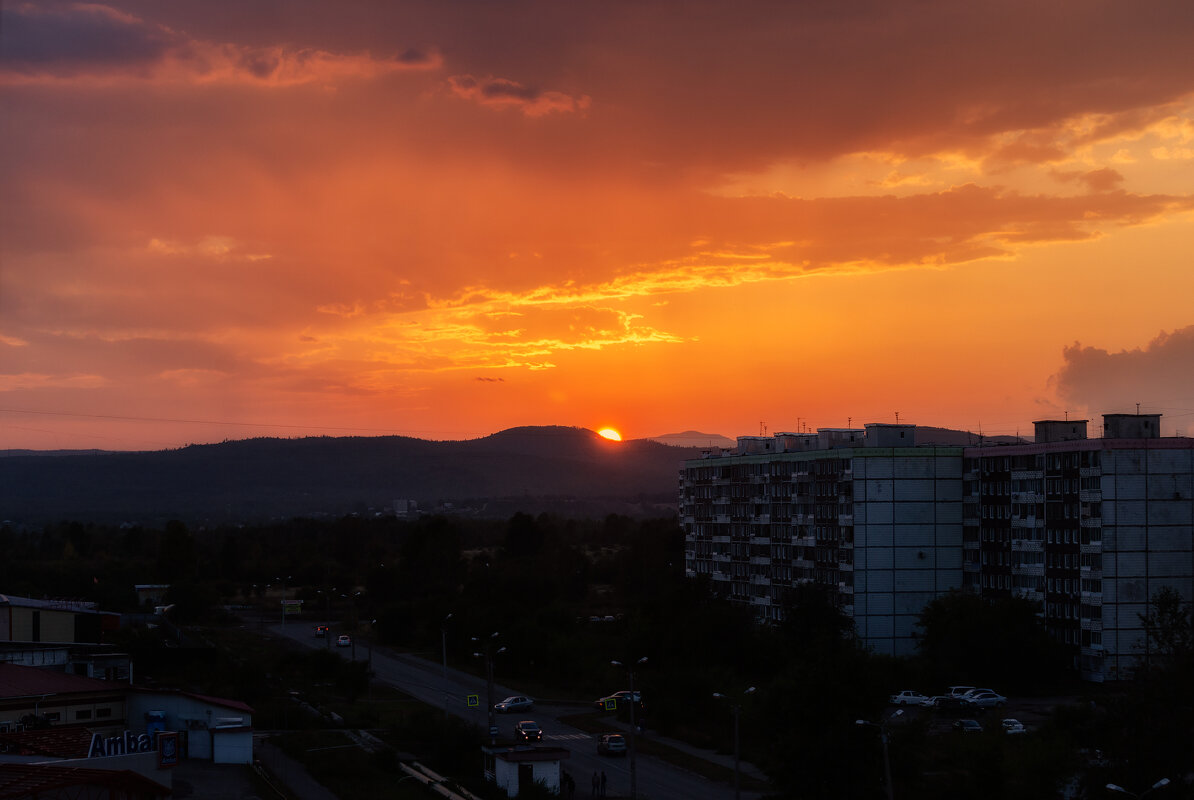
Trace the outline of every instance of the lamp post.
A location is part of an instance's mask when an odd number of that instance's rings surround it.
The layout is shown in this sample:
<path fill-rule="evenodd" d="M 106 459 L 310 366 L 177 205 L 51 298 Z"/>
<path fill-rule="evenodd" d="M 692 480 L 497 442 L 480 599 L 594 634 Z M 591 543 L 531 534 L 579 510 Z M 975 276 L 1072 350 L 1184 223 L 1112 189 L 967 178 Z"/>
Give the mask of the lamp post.
<path fill-rule="evenodd" d="M 324 633 L 325 643 L 325 649 L 330 651 L 331 643 L 331 628 L 330 630 L 331 615 L 330 608 L 332 593 L 336 592 L 336 586 L 330 589 L 318 590 L 325 597 L 325 622 L 329 628 Z"/>
<path fill-rule="evenodd" d="M 499 632 L 494 631 L 484 642 L 484 652 L 474 652 L 474 657 L 483 657 L 485 661 L 487 696 L 487 716 L 491 746 L 496 743 L 497 729 L 495 722 L 493 692 L 494 676 L 493 657 L 507 650 L 504 646 L 493 651 L 493 641 L 499 636 Z M 482 641 L 476 637 L 472 637 L 472 641 L 478 643 Z"/>
<path fill-rule="evenodd" d="M 636 768 L 635 735 L 636 731 L 635 714 L 637 702 L 634 687 L 634 668 L 647 662 L 648 658 L 644 656 L 629 666 L 618 660 L 612 660 L 610 665 L 627 668 L 629 684 L 630 720 L 629 758 L 630 776 L 630 794 L 631 800 L 636 800 L 636 781 L 637 777 Z"/>
<path fill-rule="evenodd" d="M 894 800 L 894 793 L 891 774 L 888 746 L 888 732 L 886 721 L 875 723 L 860 719 L 856 721 L 856 725 L 874 727 L 879 729 L 884 763 L 884 768 L 886 791 L 888 800 Z M 894 712 L 889 719 L 895 719 L 903 714 L 903 708 Z"/>
<path fill-rule="evenodd" d="M 283 589 L 281 609 L 281 613 L 282 617 L 281 621 L 283 626 L 285 625 L 287 612 L 286 598 L 288 581 L 293 577 L 289 575 L 284 578 L 275 577 L 275 581 L 280 581 L 283 585 Z"/>
<path fill-rule="evenodd" d="M 343 594 L 340 596 L 351 601 L 353 613 L 350 626 L 352 633 L 350 638 L 351 646 L 351 652 L 350 659 L 355 662 L 356 642 L 358 635 L 359 620 L 357 602 L 362 593 L 361 591 L 356 591 L 351 595 Z"/>
<path fill-rule="evenodd" d="M 739 729 L 739 719 L 741 707 L 741 702 L 731 702 L 731 708 L 733 713 L 734 725 L 734 750 L 735 778 L 734 782 L 735 796 L 735 800 L 740 800 L 740 752 Z M 742 693 L 744 697 L 754 693 L 757 687 L 751 686 Z M 712 695 L 716 698 L 730 700 L 728 696 L 715 691 Z"/>
<path fill-rule="evenodd" d="M 448 621 L 452 618 L 453 614 L 449 613 L 443 620 L 441 624 L 441 631 L 443 667 L 442 677 L 443 705 L 445 720 L 448 718 L 449 710 L 448 682 L 446 640 L 446 628 Z"/>
<path fill-rule="evenodd" d="M 1110 783 L 1106 784 L 1105 788 L 1111 792 L 1123 794 L 1135 798 L 1143 798 L 1153 791 L 1169 785 L 1171 781 L 1167 778 L 1161 778 L 1146 790 L 1138 794 L 1130 791 L 1121 786 Z"/>

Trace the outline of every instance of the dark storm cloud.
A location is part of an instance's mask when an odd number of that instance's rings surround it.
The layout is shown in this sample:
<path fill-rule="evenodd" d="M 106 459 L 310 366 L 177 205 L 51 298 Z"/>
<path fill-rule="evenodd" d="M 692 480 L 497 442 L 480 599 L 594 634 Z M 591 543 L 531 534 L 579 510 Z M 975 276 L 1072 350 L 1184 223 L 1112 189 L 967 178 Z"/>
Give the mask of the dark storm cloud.
<path fill-rule="evenodd" d="M 21 71 L 73 71 L 98 66 L 128 66 L 157 60 L 180 40 L 178 36 L 168 29 L 152 25 L 104 6 L 80 5 L 42 7 L 27 5 L 9 6 L 0 9 L 0 28 L 3 44 L 0 50 L 0 61 L 6 68 Z"/>

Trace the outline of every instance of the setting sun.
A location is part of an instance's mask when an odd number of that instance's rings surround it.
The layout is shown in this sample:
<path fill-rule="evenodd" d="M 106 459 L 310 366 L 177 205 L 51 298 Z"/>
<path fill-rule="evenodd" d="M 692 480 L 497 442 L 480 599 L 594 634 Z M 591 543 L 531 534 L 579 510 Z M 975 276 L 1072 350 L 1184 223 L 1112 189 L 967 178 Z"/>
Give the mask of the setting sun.
<path fill-rule="evenodd" d="M 621 441 L 622 438 L 620 433 L 616 430 L 611 428 L 605 428 L 597 432 L 600 436 L 613 441 Z"/>

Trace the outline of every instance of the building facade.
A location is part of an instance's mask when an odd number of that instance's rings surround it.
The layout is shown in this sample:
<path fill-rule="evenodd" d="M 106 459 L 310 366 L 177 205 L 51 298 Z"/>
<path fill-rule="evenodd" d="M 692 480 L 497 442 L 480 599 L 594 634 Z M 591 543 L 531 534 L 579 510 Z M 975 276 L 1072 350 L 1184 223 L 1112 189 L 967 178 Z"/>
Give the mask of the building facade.
<path fill-rule="evenodd" d="M 964 589 L 992 598 L 1018 596 L 1038 601 L 1047 631 L 1070 650 L 1074 666 L 1089 680 L 1126 679 L 1149 647 L 1141 620 L 1149 600 L 1165 587 L 1194 599 L 1194 439 L 1160 437 L 1160 415 L 1105 415 L 1103 438 L 1087 439 L 1085 421 L 1051 420 L 1036 422 L 1035 443 L 968 447 L 915 446 L 915 426 L 870 424 L 863 429 L 822 429 L 814 433 L 740 437 L 734 451 L 713 451 L 683 464 L 680 477 L 680 516 L 686 539 L 686 573 L 706 577 L 721 595 L 752 606 L 761 621 L 781 621 L 786 593 L 801 582 L 831 588 L 840 608 L 853 618 L 859 638 L 877 652 L 904 656 L 915 651 L 915 623 L 926 603 L 952 589 Z"/>
<path fill-rule="evenodd" d="M 738 602 L 751 604 L 760 620 L 782 621 L 785 599 L 793 586 L 812 582 L 831 589 L 839 606 L 853 618 L 860 638 L 878 652 L 909 655 L 914 648 L 913 629 L 920 610 L 932 597 L 962 585 L 961 447 L 915 447 L 915 426 L 871 424 L 861 429 L 822 429 L 814 433 L 780 433 L 770 437 L 740 437 L 734 453 L 710 452 L 706 457 L 685 462 L 680 479 L 680 514 L 686 537 L 686 574 L 708 577 L 716 591 Z"/>
<path fill-rule="evenodd" d="M 1126 678 L 1149 650 L 1142 620 L 1151 599 L 1163 588 L 1173 589 L 1188 601 L 1194 597 L 1194 439 L 1159 437 L 1160 415 L 1105 415 L 1103 438 L 1087 439 L 1087 421 L 1037 421 L 1035 444 L 966 449 L 964 472 L 964 586 L 988 597 L 1020 596 L 1039 602 L 1047 631 L 1069 650 L 1074 665 L 1086 679 L 1098 681 Z"/>

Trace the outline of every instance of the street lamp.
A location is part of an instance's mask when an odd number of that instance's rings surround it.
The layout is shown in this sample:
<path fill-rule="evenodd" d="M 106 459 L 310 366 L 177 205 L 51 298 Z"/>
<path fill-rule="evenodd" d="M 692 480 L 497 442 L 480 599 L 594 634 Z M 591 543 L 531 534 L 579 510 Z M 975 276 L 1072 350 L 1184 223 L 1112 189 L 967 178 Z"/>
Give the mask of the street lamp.
<path fill-rule="evenodd" d="M 1134 798 L 1143 798 L 1153 791 L 1164 787 L 1170 784 L 1169 778 L 1162 778 L 1156 782 L 1148 789 L 1138 794 L 1130 791 L 1119 785 L 1108 783 L 1105 787 L 1108 791 L 1127 795 Z"/>
<path fill-rule="evenodd" d="M 341 597 L 347 599 L 351 602 L 353 612 L 351 620 L 350 628 L 352 632 L 350 639 L 351 643 L 351 652 L 350 659 L 355 662 L 356 642 L 358 635 L 359 622 L 358 599 L 362 595 L 362 591 L 356 591 L 351 596 L 346 594 L 341 594 Z"/>
<path fill-rule="evenodd" d="M 289 575 L 284 578 L 275 577 L 275 581 L 279 581 L 283 583 L 283 589 L 281 609 L 282 611 L 282 625 L 284 626 L 286 621 L 287 609 L 286 601 L 287 585 L 292 576 Z"/>
<path fill-rule="evenodd" d="M 741 702 L 731 702 L 731 708 L 733 713 L 734 723 L 734 748 L 735 778 L 734 782 L 735 794 L 735 800 L 739 800 L 740 796 L 740 757 L 739 734 L 739 718 L 741 707 Z M 756 692 L 756 687 L 752 686 L 743 691 L 743 696 L 747 696 Z M 714 692 L 713 695 L 716 698 L 729 700 L 729 697 L 719 692 Z"/>
<path fill-rule="evenodd" d="M 493 651 L 493 641 L 499 636 L 499 632 L 494 631 L 484 642 L 484 652 L 473 652 L 474 657 L 484 657 L 485 662 L 489 732 L 492 747 L 496 743 L 497 727 L 495 723 L 494 710 L 493 689 L 494 677 L 493 656 L 506 651 L 504 646 Z M 472 641 L 477 643 L 481 641 L 476 637 L 472 637 Z"/>
<path fill-rule="evenodd" d="M 337 591 L 337 587 L 332 587 L 331 589 L 317 590 L 320 593 L 324 595 L 325 601 L 325 623 L 328 627 L 324 634 L 325 642 L 325 649 L 330 650 L 331 628 L 330 630 L 331 618 L 330 606 L 333 593 Z"/>
<path fill-rule="evenodd" d="M 875 727 L 879 729 L 884 761 L 885 782 L 887 791 L 888 800 L 894 800 L 894 793 L 891 774 L 888 745 L 888 732 L 886 721 L 875 723 L 860 719 L 857 719 L 855 725 Z M 904 709 L 896 710 L 887 721 L 889 721 L 903 715 Z"/>
<path fill-rule="evenodd" d="M 453 614 L 449 613 L 443 620 L 441 624 L 442 649 L 443 667 L 442 679 L 443 699 L 443 705 L 445 720 L 448 718 L 449 710 L 448 682 L 446 640 L 446 627 L 449 620 L 452 619 Z"/>
<path fill-rule="evenodd" d="M 634 688 L 634 667 L 646 663 L 648 659 L 645 655 L 628 667 L 619 660 L 611 660 L 611 665 L 626 668 L 628 673 L 629 687 L 630 721 L 629 755 L 630 777 L 630 794 L 631 800 L 636 800 L 636 768 L 635 735 L 636 730 L 635 713 L 637 703 Z"/>

